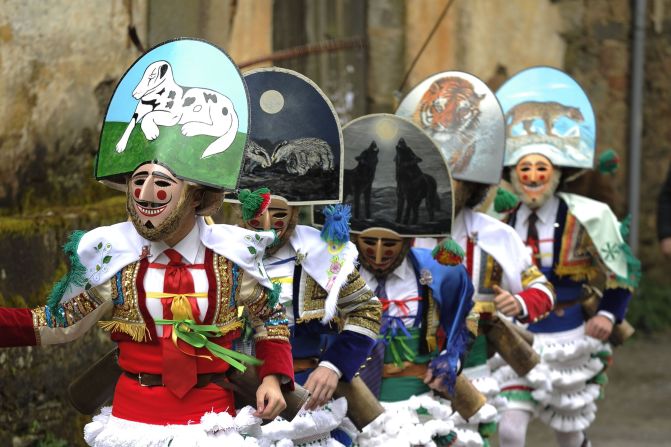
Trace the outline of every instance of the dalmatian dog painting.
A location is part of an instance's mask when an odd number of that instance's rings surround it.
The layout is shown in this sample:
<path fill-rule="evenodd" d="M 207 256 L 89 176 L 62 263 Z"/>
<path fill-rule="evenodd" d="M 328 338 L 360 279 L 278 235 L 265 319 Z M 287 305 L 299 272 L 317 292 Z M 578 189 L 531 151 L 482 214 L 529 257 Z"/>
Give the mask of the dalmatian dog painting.
<path fill-rule="evenodd" d="M 230 147 L 235 139 L 238 129 L 238 117 L 230 99 L 221 93 L 209 89 L 179 86 L 175 81 L 170 63 L 162 60 L 150 64 L 146 69 L 141 80 L 133 91 L 132 96 L 139 102 L 131 119 L 121 138 L 116 145 L 116 151 L 120 153 L 125 150 L 132 131 L 138 122 L 147 140 L 155 140 L 159 135 L 159 126 L 169 126 L 182 125 L 181 132 L 184 136 L 204 135 L 218 137 L 204 151 L 200 158 L 207 157 L 221 153 Z"/>

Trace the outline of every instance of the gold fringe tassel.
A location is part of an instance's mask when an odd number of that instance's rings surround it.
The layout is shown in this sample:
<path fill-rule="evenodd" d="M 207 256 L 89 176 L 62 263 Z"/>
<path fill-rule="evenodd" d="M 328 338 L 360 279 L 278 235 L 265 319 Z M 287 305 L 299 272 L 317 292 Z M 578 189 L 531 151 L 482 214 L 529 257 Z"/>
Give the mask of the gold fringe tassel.
<path fill-rule="evenodd" d="M 98 326 L 102 329 L 109 332 L 121 332 L 130 336 L 133 341 L 140 342 L 146 341 L 149 337 L 148 329 L 144 323 L 132 323 L 117 321 L 99 321 Z"/>

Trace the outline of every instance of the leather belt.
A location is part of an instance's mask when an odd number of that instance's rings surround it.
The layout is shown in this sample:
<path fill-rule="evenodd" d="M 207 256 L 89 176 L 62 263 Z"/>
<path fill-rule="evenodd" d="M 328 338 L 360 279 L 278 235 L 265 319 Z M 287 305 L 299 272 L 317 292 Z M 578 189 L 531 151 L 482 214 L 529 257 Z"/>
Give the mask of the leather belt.
<path fill-rule="evenodd" d="M 197 374 L 197 382 L 194 388 L 202 388 L 212 383 L 231 390 L 232 386 L 228 380 L 228 377 L 226 373 L 206 373 L 206 374 Z M 138 382 L 142 387 L 149 387 L 164 386 L 162 378 L 162 375 L 158 374 L 140 373 L 132 373 L 124 370 L 124 374 L 128 377 Z"/>
<path fill-rule="evenodd" d="M 319 364 L 319 359 L 316 357 L 311 357 L 307 358 L 303 358 L 293 359 L 294 372 L 302 372 L 307 370 L 316 368 Z"/>
<path fill-rule="evenodd" d="M 417 364 L 408 362 L 404 362 L 403 368 L 392 363 L 388 364 L 384 364 L 383 369 L 383 378 L 398 377 L 415 377 L 423 379 L 426 373 L 428 367 L 427 364 Z"/>

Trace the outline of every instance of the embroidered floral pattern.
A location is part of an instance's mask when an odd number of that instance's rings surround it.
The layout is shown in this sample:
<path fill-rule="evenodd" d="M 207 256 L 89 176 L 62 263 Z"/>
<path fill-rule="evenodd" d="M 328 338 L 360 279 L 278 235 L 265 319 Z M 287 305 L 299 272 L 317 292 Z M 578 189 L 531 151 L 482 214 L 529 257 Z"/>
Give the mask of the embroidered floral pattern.
<path fill-rule="evenodd" d="M 261 254 L 263 253 L 262 247 L 263 249 L 262 238 L 257 234 L 243 236 L 244 240 L 248 243 L 247 248 L 251 255 L 254 262 L 255 263 L 260 274 L 265 277 L 267 276 L 263 267 Z"/>
<path fill-rule="evenodd" d="M 331 260 L 327 274 L 328 279 L 326 287 L 327 290 L 330 290 L 334 282 L 344 263 L 344 260 L 342 260 L 337 256 L 331 256 Z"/>
<path fill-rule="evenodd" d="M 94 248 L 97 258 L 96 265 L 88 269 L 87 273 L 88 273 L 87 277 L 88 281 L 84 288 L 89 289 L 91 286 L 91 281 L 95 282 L 99 282 L 101 275 L 107 272 L 108 268 L 113 256 L 109 254 L 111 251 L 112 247 L 111 243 L 101 241 Z"/>

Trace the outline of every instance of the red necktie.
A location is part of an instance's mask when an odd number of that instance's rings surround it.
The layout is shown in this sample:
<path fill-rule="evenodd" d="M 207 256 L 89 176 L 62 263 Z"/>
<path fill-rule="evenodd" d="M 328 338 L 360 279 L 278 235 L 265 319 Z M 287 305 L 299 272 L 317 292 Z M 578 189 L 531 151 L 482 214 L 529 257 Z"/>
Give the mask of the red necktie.
<path fill-rule="evenodd" d="M 535 212 L 532 212 L 528 218 L 528 228 L 527 239 L 526 243 L 532 250 L 532 261 L 536 266 L 540 266 L 539 236 L 537 231 L 536 222 L 538 221 L 538 217 Z"/>
<path fill-rule="evenodd" d="M 163 327 L 162 347 L 163 351 L 163 384 L 180 399 L 186 394 L 197 384 L 197 368 L 194 348 L 181 340 L 177 340 L 177 347 L 171 337 L 172 327 L 167 325 Z M 195 292 L 193 278 L 188 268 L 182 261 L 182 257 L 176 250 L 168 249 L 163 252 L 170 260 L 165 271 L 163 291 L 167 293 L 173 293 L 181 295 Z M 174 298 L 161 299 L 163 306 L 163 318 L 168 319 L 173 319 L 173 314 L 171 308 Z M 190 303 L 194 318 L 198 320 L 198 310 L 196 298 L 189 298 Z"/>

